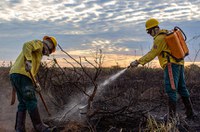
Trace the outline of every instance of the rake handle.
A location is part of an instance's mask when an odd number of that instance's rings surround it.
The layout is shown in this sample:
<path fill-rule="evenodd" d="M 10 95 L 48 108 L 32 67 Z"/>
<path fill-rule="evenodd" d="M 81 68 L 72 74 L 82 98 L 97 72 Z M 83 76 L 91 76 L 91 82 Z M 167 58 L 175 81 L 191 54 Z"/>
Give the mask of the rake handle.
<path fill-rule="evenodd" d="M 51 115 L 48 109 L 43 97 L 41 93 L 39 91 L 38 93 L 42 101 L 46 111 L 47 111 L 48 115 L 51 116 Z M 37 86 L 36 83 L 36 81 L 31 72 L 30 70 L 29 73 L 33 81 L 35 86 Z"/>

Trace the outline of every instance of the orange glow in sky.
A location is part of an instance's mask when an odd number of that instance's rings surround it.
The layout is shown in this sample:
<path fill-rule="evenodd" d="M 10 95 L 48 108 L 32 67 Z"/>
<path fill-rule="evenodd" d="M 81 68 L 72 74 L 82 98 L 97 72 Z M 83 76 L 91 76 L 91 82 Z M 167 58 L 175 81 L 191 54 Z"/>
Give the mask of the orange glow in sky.
<path fill-rule="evenodd" d="M 132 55 L 114 54 L 104 54 L 103 52 L 103 61 L 102 66 L 105 67 L 112 67 L 114 66 L 125 67 L 129 66 L 131 62 L 135 60 L 140 58 L 142 56 Z M 75 59 L 79 61 L 80 61 L 80 56 L 82 59 L 82 63 L 84 66 L 88 66 L 91 67 L 84 59 L 84 57 L 86 57 L 88 61 L 93 62 L 91 63 L 95 64 L 95 55 L 96 51 L 94 50 L 78 50 L 68 51 L 66 50 L 68 54 L 69 54 Z M 75 66 L 79 66 L 69 57 L 61 51 L 59 50 L 56 51 L 56 52 L 49 57 L 43 57 L 43 61 L 49 62 L 50 66 L 51 65 L 51 61 L 52 61 L 55 57 L 58 63 L 61 67 L 68 67 L 72 66 L 68 63 L 66 62 L 68 61 Z M 160 68 L 159 62 L 157 58 L 157 56 L 155 59 L 145 65 L 145 66 L 153 68 Z M 9 61 L 0 61 L 0 66 L 6 66 L 6 67 L 11 65 L 11 62 Z M 185 61 L 185 66 L 187 66 L 191 64 L 195 64 L 199 66 L 200 66 L 200 62 L 191 62 Z M 13 61 L 12 63 L 14 63 Z"/>

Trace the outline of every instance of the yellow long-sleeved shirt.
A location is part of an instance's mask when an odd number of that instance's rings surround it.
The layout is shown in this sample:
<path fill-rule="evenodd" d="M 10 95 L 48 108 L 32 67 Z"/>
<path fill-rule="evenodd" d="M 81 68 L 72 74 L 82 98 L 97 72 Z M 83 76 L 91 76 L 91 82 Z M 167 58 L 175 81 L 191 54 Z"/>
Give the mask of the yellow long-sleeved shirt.
<path fill-rule="evenodd" d="M 160 30 L 158 34 L 155 36 L 154 37 L 154 41 L 152 49 L 146 54 L 138 60 L 139 63 L 143 65 L 144 65 L 152 60 L 157 56 L 158 56 L 158 59 L 161 67 L 164 69 L 167 63 L 168 63 L 166 55 L 167 54 L 163 52 L 166 52 L 170 53 L 170 50 L 167 45 L 165 39 L 166 33 L 169 31 L 165 30 Z M 183 60 L 179 62 L 177 62 L 174 58 L 170 57 L 170 62 L 173 63 L 181 65 L 184 65 L 184 60 Z"/>
<path fill-rule="evenodd" d="M 27 71 L 26 73 L 25 66 L 25 60 L 29 60 L 32 61 L 32 67 L 31 72 L 35 78 L 36 73 L 37 74 L 41 61 L 43 55 L 42 52 L 43 48 L 43 44 L 42 41 L 38 40 L 31 40 L 33 41 L 26 42 L 23 47 L 22 51 L 16 60 L 10 71 L 10 74 L 14 73 L 18 73 L 29 77 L 30 79 L 31 77 Z"/>

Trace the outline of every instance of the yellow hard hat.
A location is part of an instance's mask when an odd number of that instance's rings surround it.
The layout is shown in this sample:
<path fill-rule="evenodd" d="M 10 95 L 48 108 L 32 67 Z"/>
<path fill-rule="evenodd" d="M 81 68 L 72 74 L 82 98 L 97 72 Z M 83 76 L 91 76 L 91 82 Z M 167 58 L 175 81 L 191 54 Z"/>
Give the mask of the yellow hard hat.
<path fill-rule="evenodd" d="M 150 29 L 151 28 L 159 25 L 159 24 L 158 20 L 154 18 L 151 18 L 147 20 L 145 26 L 146 26 L 146 30 Z"/>
<path fill-rule="evenodd" d="M 55 37 L 51 36 L 45 36 L 44 35 L 43 40 L 45 40 L 49 39 L 53 42 L 54 48 L 52 51 L 53 52 L 55 52 L 57 44 L 57 41 Z"/>

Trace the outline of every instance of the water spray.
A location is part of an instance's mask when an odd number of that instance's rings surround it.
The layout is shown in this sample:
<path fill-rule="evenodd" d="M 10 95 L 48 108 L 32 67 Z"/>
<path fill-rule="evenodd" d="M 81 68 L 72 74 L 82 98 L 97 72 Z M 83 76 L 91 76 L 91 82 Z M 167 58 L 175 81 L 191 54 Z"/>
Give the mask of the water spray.
<path fill-rule="evenodd" d="M 80 100 L 76 102 L 75 100 L 75 103 L 73 99 L 73 102 L 69 103 L 67 104 L 65 109 L 68 109 L 67 111 L 65 110 L 61 113 L 59 113 L 57 117 L 53 118 L 56 120 L 60 121 L 64 121 L 73 114 L 77 112 L 79 112 L 79 114 L 86 114 L 88 109 L 86 108 L 88 108 L 88 104 L 85 104 L 85 103 L 87 99 L 86 97 L 82 97 L 82 99 L 80 96 Z M 130 68 L 130 66 L 126 68 L 122 70 L 121 70 L 107 79 L 98 86 L 97 93 L 95 94 L 99 94 L 102 91 L 105 86 L 109 84 L 115 80 L 121 75 L 129 68 Z M 88 94 L 92 92 L 92 91 L 91 87 L 90 90 L 87 92 Z M 69 105 L 71 107 L 69 110 Z M 77 95 L 76 98 L 77 100 Z"/>
<path fill-rule="evenodd" d="M 76 95 L 75 99 L 80 98 L 79 100 L 75 100 L 75 101 L 73 100 L 65 106 L 65 110 L 61 113 L 59 113 L 57 117 L 56 115 L 54 118 L 54 120 L 58 120 L 60 123 L 60 121 L 64 121 L 73 114 L 79 111 L 79 114 L 86 114 L 88 109 L 88 104 L 85 103 L 87 99 L 86 96 L 82 97 L 76 97 L 80 95 Z M 128 67 L 122 70 L 121 70 L 107 79 L 98 86 L 96 94 L 98 95 L 102 91 L 105 86 L 109 84 L 115 80 L 121 75 L 128 69 L 131 67 L 129 65 Z M 62 51 L 68 55 L 69 57 L 75 61 L 77 61 L 72 57 L 68 54 L 68 53 L 64 51 L 60 45 L 58 43 L 58 45 L 61 50 Z M 87 91 L 87 93 L 89 96 L 91 92 L 92 94 L 92 88 L 88 88 L 91 90 Z"/>

